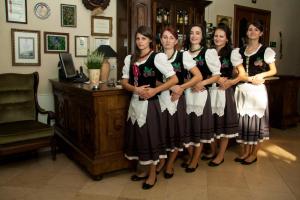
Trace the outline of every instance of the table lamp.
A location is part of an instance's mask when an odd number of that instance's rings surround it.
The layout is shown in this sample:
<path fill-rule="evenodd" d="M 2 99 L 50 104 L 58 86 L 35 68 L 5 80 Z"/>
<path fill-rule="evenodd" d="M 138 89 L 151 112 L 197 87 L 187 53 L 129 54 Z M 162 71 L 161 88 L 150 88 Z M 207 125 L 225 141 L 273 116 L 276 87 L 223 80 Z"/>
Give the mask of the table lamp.
<path fill-rule="evenodd" d="M 100 80 L 105 82 L 108 81 L 109 74 L 110 70 L 110 63 L 108 62 L 108 58 L 112 57 L 116 57 L 117 55 L 117 53 L 108 45 L 101 45 L 94 51 L 97 51 L 99 53 L 103 53 L 105 58 L 102 65 L 101 69 L 101 73 L 100 76 L 101 76 Z"/>

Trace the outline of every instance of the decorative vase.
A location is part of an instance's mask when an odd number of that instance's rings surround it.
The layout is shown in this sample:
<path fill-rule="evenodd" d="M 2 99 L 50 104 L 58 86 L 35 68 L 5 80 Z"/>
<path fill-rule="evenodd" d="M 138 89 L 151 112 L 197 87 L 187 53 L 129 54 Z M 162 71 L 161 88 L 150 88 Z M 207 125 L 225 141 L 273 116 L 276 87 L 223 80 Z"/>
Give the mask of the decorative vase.
<path fill-rule="evenodd" d="M 100 76 L 100 69 L 89 69 L 89 75 L 90 83 L 93 85 L 97 85 L 99 84 Z"/>

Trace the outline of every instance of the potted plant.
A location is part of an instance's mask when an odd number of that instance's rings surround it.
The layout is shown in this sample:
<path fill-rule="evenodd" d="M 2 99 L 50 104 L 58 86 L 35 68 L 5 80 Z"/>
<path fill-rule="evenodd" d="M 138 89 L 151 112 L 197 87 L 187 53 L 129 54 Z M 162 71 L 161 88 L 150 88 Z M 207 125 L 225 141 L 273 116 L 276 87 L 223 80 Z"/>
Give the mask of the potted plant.
<path fill-rule="evenodd" d="M 104 60 L 104 54 L 99 52 L 95 51 L 91 53 L 88 50 L 88 53 L 85 64 L 88 69 L 89 73 L 90 82 L 95 85 L 99 83 L 100 75 L 100 70 L 102 66 L 102 64 Z"/>

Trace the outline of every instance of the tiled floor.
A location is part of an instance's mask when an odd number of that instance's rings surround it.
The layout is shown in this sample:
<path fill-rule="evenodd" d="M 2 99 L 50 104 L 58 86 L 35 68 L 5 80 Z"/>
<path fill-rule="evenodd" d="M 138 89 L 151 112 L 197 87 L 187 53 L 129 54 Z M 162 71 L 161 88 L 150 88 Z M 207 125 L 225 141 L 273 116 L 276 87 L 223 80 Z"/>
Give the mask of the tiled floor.
<path fill-rule="evenodd" d="M 0 200 L 11 200 L 13 199 L 22 200 L 113 200 L 166 199 L 170 200 L 181 199 L 189 200 L 196 199 L 207 200 L 231 199 L 238 200 L 242 199 L 267 200 L 287 200 L 300 199 L 300 126 L 283 131 L 276 129 L 271 129 L 271 140 L 263 143 L 262 148 L 259 152 L 258 162 L 249 166 L 243 166 L 233 161 L 237 153 L 238 146 L 234 146 L 228 149 L 225 156 L 225 162 L 218 167 L 214 168 L 208 167 L 206 162 L 201 161 L 196 173 L 186 174 L 180 166 L 180 160 L 176 161 L 175 176 L 169 180 L 164 179 L 162 175 L 159 175 L 157 184 L 150 191 L 145 191 L 141 189 L 141 182 L 133 182 L 129 180 L 131 173 L 125 170 L 105 175 L 102 181 L 94 181 L 75 164 L 63 154 L 59 154 L 57 161 L 53 162 L 50 157 L 50 152 L 44 153 L 37 158 L 35 158 L 14 162 L 5 163 L 0 165 Z"/>

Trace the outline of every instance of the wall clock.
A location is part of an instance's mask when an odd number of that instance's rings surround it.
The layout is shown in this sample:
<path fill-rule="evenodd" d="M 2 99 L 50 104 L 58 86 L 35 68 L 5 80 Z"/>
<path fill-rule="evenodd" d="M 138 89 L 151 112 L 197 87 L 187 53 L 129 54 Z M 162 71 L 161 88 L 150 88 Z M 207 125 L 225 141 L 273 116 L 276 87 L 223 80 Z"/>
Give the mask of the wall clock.
<path fill-rule="evenodd" d="M 45 3 L 41 2 L 39 3 L 37 3 L 34 7 L 34 12 L 37 17 L 41 19 L 45 19 L 49 17 L 50 15 L 50 11 L 51 11 L 49 6 Z"/>
<path fill-rule="evenodd" d="M 86 8 L 90 10 L 93 10 L 100 7 L 104 10 L 106 9 L 110 2 L 110 0 L 82 0 L 83 3 Z"/>

